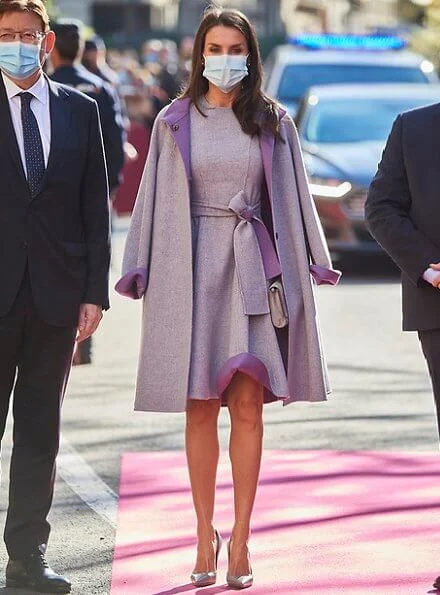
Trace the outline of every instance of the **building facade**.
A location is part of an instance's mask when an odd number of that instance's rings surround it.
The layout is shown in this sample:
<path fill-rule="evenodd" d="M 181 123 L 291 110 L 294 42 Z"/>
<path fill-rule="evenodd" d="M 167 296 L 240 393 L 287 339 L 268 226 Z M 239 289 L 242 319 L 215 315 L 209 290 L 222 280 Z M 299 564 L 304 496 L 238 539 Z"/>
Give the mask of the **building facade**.
<path fill-rule="evenodd" d="M 344 32 L 359 33 L 368 32 L 378 27 L 395 27 L 399 21 L 399 12 L 398 8 L 399 0 L 282 0 L 281 7 L 282 16 L 289 34 L 300 32 L 319 32 L 324 31 L 340 33 Z"/>
<path fill-rule="evenodd" d="M 278 35 L 286 31 L 290 33 L 301 31 L 318 31 L 325 30 L 337 32 L 347 31 L 354 32 L 364 32 L 379 26 L 391 27 L 396 25 L 399 19 L 398 8 L 399 0 L 220 0 L 222 5 L 236 7 L 244 11 L 255 24 L 259 33 L 268 36 Z M 54 0 L 56 7 L 62 16 L 76 18 L 94 27 L 102 34 L 116 34 L 122 31 L 129 34 L 147 30 L 176 30 L 181 34 L 194 34 L 204 9 L 210 3 L 206 0 Z"/>
<path fill-rule="evenodd" d="M 225 7 L 233 7 L 242 10 L 252 21 L 260 34 L 269 36 L 283 33 L 285 29 L 284 23 L 281 17 L 281 0 L 221 0 L 221 5 Z M 193 34 L 199 24 L 201 16 L 204 10 L 209 3 L 209 0 L 180 0 L 179 15 L 179 31 L 185 34 Z"/>
<path fill-rule="evenodd" d="M 176 29 L 178 18 L 179 0 L 54 0 L 55 7 L 61 16 L 78 19 L 87 25 L 93 26 L 103 34 L 113 34 L 121 31 L 134 32 L 139 28 L 164 29 Z"/>

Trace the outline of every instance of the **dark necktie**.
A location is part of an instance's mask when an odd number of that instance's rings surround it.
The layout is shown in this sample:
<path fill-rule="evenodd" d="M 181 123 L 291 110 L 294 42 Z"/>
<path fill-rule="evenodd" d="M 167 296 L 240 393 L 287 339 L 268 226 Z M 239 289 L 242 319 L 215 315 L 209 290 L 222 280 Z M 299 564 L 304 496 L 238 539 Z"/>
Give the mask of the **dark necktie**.
<path fill-rule="evenodd" d="M 20 94 L 21 98 L 21 114 L 23 129 L 25 155 L 28 184 L 33 197 L 38 193 L 45 171 L 45 163 L 43 147 L 38 124 L 35 116 L 30 107 L 31 102 L 34 97 L 31 93 L 24 92 Z"/>

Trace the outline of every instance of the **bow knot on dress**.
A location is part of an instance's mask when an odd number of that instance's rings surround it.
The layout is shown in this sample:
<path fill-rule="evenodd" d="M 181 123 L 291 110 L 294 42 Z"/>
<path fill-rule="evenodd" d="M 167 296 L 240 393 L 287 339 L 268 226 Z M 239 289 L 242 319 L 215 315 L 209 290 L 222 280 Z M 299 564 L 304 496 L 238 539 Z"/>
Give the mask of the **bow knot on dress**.
<path fill-rule="evenodd" d="M 240 220 L 234 231 L 234 249 L 235 261 L 246 315 L 256 315 L 269 313 L 267 281 L 281 273 L 279 261 L 267 228 L 259 217 L 259 204 L 250 205 L 244 191 L 241 191 L 230 200 L 229 208 Z"/>
<path fill-rule="evenodd" d="M 239 218 L 249 222 L 256 218 L 259 213 L 259 205 L 253 204 L 255 205 L 248 204 L 248 200 L 244 191 L 242 190 L 232 198 L 229 204 L 229 209 L 235 213 Z"/>

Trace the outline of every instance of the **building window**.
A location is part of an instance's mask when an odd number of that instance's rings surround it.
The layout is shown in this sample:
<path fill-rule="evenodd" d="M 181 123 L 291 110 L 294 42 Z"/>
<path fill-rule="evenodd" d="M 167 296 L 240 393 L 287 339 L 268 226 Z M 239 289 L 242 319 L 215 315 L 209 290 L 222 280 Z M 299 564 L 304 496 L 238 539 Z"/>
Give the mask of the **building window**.
<path fill-rule="evenodd" d="M 93 25 L 98 34 L 105 36 L 120 32 L 131 34 L 141 33 L 147 31 L 151 28 L 151 9 L 150 5 L 143 4 L 139 5 L 127 5 L 127 2 L 95 2 L 92 7 Z"/>

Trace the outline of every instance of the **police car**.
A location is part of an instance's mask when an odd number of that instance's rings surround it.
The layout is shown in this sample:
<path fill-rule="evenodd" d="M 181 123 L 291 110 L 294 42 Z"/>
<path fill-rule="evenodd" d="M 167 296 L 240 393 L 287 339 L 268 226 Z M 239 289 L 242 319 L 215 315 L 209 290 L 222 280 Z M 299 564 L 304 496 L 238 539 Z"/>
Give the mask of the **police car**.
<path fill-rule="evenodd" d="M 376 85 L 339 85 L 311 87 L 298 108 L 296 120 L 312 194 L 323 226 L 329 246 L 334 258 L 344 255 L 358 258 L 361 253 L 383 253 L 380 248 L 367 231 L 364 219 L 364 208 L 369 187 L 394 120 L 398 114 L 415 108 L 440 102 L 440 85 L 412 84 L 380 84 Z"/>
<path fill-rule="evenodd" d="M 265 89 L 268 95 L 277 99 L 287 107 L 292 115 L 295 115 L 300 100 L 312 85 L 327 85 L 345 83 L 435 83 L 439 80 L 432 63 L 424 58 L 405 49 L 407 43 L 398 37 L 370 35 L 303 35 L 291 38 L 289 44 L 278 46 L 272 52 L 265 63 Z"/>

